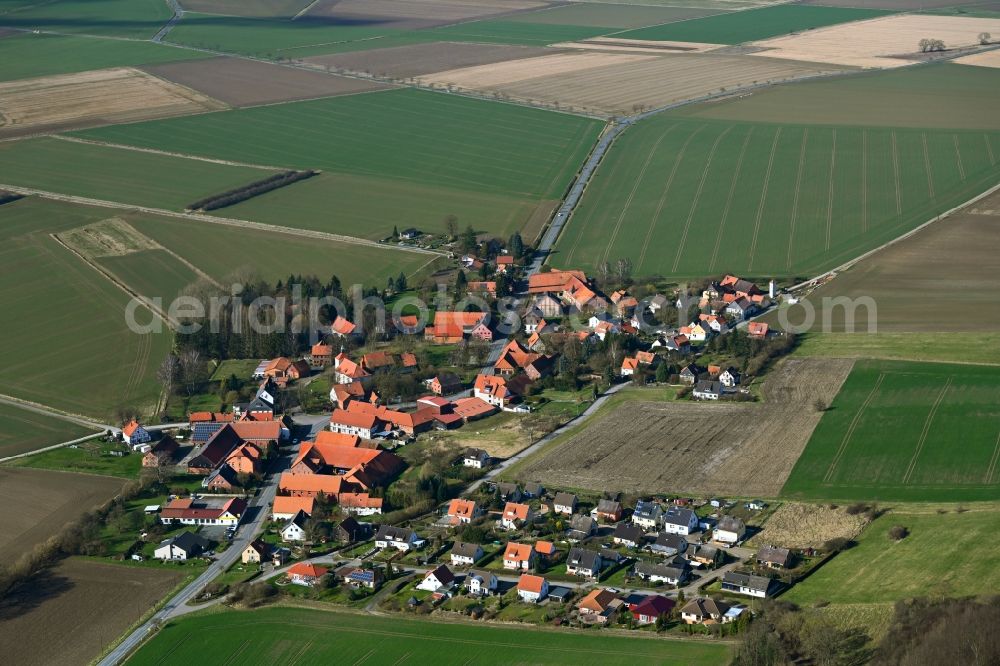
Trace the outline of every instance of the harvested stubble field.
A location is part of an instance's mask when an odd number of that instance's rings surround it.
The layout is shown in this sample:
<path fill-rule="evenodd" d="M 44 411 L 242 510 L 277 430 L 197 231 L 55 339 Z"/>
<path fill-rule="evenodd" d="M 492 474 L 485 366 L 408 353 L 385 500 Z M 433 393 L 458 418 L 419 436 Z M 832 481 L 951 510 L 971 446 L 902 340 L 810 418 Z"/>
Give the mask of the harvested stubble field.
<path fill-rule="evenodd" d="M 1000 498 L 1000 371 L 997 367 L 890 361 L 858 361 L 843 387 L 820 422 L 781 492 L 785 497 L 844 500 L 913 501 L 963 501 L 988 500 Z"/>
<path fill-rule="evenodd" d="M 320 56 L 306 57 L 304 62 L 322 67 L 329 67 L 342 70 L 369 73 L 373 75 L 404 79 L 446 70 L 482 65 L 551 54 L 555 50 L 544 47 L 533 47 L 497 44 L 483 44 L 452 42 L 428 42 L 423 43 Z"/>
<path fill-rule="evenodd" d="M 145 67 L 144 70 L 155 76 L 203 93 L 232 106 L 238 107 L 343 95 L 385 89 L 385 85 L 376 82 L 311 72 L 264 62 L 233 58 L 220 57 L 206 60 L 190 61 Z"/>
<path fill-rule="evenodd" d="M 959 64 L 992 68 L 1000 68 L 1000 50 L 992 50 L 959 58 L 954 61 Z"/>
<path fill-rule="evenodd" d="M 0 499 L 5 509 L 0 515 L 0 557 L 5 564 L 13 561 L 79 518 L 82 514 L 103 504 L 117 494 L 124 480 L 111 477 L 10 467 L 0 467 Z"/>
<path fill-rule="evenodd" d="M 834 538 L 855 539 L 869 522 L 864 512 L 850 515 L 843 506 L 833 508 L 826 504 L 812 504 L 784 503 L 767 520 L 762 531 L 754 536 L 748 543 L 754 546 L 769 544 L 794 549 L 819 548 L 827 541 Z"/>
<path fill-rule="evenodd" d="M 806 60 L 864 67 L 892 68 L 909 64 L 918 60 L 916 56 L 920 40 L 932 36 L 945 42 L 947 49 L 979 44 L 978 34 L 985 32 L 1000 35 L 1000 19 L 911 14 L 889 16 L 866 21 L 829 27 L 803 34 L 790 35 L 753 43 L 763 50 L 749 55 L 798 60 Z"/>
<path fill-rule="evenodd" d="M 75 666 L 91 662 L 107 646 L 177 585 L 184 576 L 181 570 L 113 564 L 79 558 L 69 558 L 42 574 L 38 582 L 0 607 L 0 649 L 9 663 Z"/>
<path fill-rule="evenodd" d="M 109 418 L 115 407 L 127 405 L 148 409 L 157 398 L 162 387 L 155 377 L 156 369 L 172 345 L 172 335 L 139 335 L 127 330 L 123 315 L 128 299 L 125 293 L 50 236 L 108 218 L 107 209 L 89 208 L 29 197 L 2 206 L 3 225 L 0 229 L 0 302 L 4 302 L 10 319 L 19 323 L 5 331 L 5 342 L 20 354 L 8 356 L 0 367 L 0 379 L 7 394 L 81 414 Z"/>
<path fill-rule="evenodd" d="M 197 52 L 159 45 L 149 42 L 95 39 L 81 36 L 19 33 L 0 39 L 0 81 L 5 81 L 122 66 L 132 66 L 205 57 Z"/>
<path fill-rule="evenodd" d="M 776 497 L 821 416 L 813 407 L 815 400 L 832 401 L 854 362 L 840 359 L 788 359 L 769 373 L 762 387 L 764 403 L 633 402 L 616 405 L 614 409 L 552 443 L 515 471 L 519 480 L 539 481 L 550 486 L 600 490 L 612 489 L 628 492 L 685 492 L 702 495 L 711 494 Z"/>
<path fill-rule="evenodd" d="M 631 256 L 636 274 L 695 278 L 721 271 L 807 277 L 828 270 L 893 239 L 997 184 L 1000 168 L 996 158 L 1000 132 L 928 130 L 769 124 L 689 118 L 668 112 L 646 119 L 624 133 L 604 160 L 556 246 L 566 255 L 561 262 L 593 271 L 602 262 Z"/>
<path fill-rule="evenodd" d="M 1000 191 L 995 193 L 856 264 L 811 292 L 805 300 L 816 314 L 814 329 L 835 332 L 851 331 L 847 321 L 847 308 L 828 309 L 823 307 L 824 299 L 848 298 L 858 303 L 867 298 L 873 299 L 875 306 L 871 320 L 878 332 L 975 333 L 1000 332 L 1000 307 L 982 307 L 982 294 L 1000 291 L 1000 257 L 996 251 L 1000 244 Z M 806 306 L 799 304 L 787 308 L 782 315 L 788 323 L 799 324 L 806 321 Z M 868 331 L 868 311 L 862 308 L 855 312 L 854 331 L 862 336 Z M 975 360 L 982 345 L 975 344 L 970 351 L 971 360 Z M 778 311 L 764 318 L 773 325 L 778 324 Z M 962 316 L 969 312 L 976 312 L 974 317 Z"/>
<path fill-rule="evenodd" d="M 7 404 L 0 404 L 0 458 L 24 453 L 85 436 L 94 432 L 77 424 L 47 416 Z"/>
<path fill-rule="evenodd" d="M 517 60 L 491 65 L 450 70 L 421 77 L 424 82 L 495 94 L 522 101 L 540 102 L 565 109 L 600 114 L 629 114 L 640 108 L 650 109 L 758 83 L 785 81 L 837 71 L 836 67 L 729 55 L 637 52 L 625 53 L 596 50 L 583 51 Z"/>
<path fill-rule="evenodd" d="M 108 69 L 0 83 L 0 136 L 13 136 L 36 132 L 78 129 L 90 126 L 130 122 L 223 109 L 226 104 L 189 88 L 171 83 L 132 68 Z"/>
<path fill-rule="evenodd" d="M 725 44 L 737 44 L 802 31 L 806 33 L 821 27 L 861 20 L 884 15 L 884 11 L 867 9 L 809 6 L 784 4 L 776 6 L 724 14 L 670 24 L 647 27 L 620 33 L 615 36 L 628 39 L 674 41 L 686 41 Z"/>
<path fill-rule="evenodd" d="M 447 666 L 471 663 L 486 665 L 520 663 L 547 665 L 571 665 L 595 659 L 609 666 L 654 663 L 664 666 L 725 664 L 730 656 L 730 645 L 721 642 L 650 639 L 637 635 L 626 637 L 607 633 L 543 631 L 524 626 L 510 627 L 355 614 L 310 608 L 268 608 L 246 612 L 232 611 L 200 615 L 171 622 L 129 659 L 132 664 L 190 663 L 235 661 L 242 655 L 260 655 L 262 661 L 275 662 L 292 655 L 298 663 L 328 663 L 333 662 L 391 664 L 406 662 Z"/>

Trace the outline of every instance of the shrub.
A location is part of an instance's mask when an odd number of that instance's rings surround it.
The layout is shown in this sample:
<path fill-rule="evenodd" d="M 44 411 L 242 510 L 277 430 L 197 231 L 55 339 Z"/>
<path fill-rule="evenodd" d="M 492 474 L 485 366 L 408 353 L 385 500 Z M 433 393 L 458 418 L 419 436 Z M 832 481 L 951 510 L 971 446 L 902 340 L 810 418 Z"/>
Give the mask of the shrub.
<path fill-rule="evenodd" d="M 899 525 L 895 525 L 891 527 L 888 533 L 890 538 L 895 541 L 899 541 L 905 538 L 909 535 L 909 531 L 906 527 Z"/>
<path fill-rule="evenodd" d="M 188 206 L 188 210 L 199 210 L 208 211 L 230 206 L 271 191 L 314 176 L 318 172 L 310 171 L 285 171 L 225 192 L 198 200 Z"/>

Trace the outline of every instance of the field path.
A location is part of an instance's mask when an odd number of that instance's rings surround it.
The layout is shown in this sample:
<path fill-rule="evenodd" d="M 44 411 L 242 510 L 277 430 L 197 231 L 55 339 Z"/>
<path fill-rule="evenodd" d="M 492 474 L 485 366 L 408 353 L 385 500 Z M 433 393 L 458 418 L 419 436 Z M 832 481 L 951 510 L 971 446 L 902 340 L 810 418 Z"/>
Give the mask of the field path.
<path fill-rule="evenodd" d="M 861 191 L 862 223 L 862 234 L 868 231 L 868 185 L 867 181 L 868 177 L 868 129 L 862 129 L 862 153 L 861 182 L 862 186 Z"/>
<path fill-rule="evenodd" d="M 958 138 L 957 134 L 953 134 L 953 141 L 955 150 L 957 166 L 960 176 L 960 178 L 963 182 L 966 178 L 966 175 L 960 150 Z"/>
<path fill-rule="evenodd" d="M 174 157 L 222 165 L 249 168 L 270 171 L 289 171 L 289 167 L 272 166 L 197 156 L 182 153 L 108 142 L 61 135 L 45 135 L 49 138 L 68 142 L 98 146 L 158 155 Z"/>
<path fill-rule="evenodd" d="M 776 132 L 773 140 L 761 195 L 755 219 L 755 225 L 749 251 L 747 271 L 752 271 L 754 257 L 756 250 L 762 218 L 768 192 L 769 182 L 772 172 L 775 154 L 782 130 L 779 126 Z"/>
<path fill-rule="evenodd" d="M 642 265 L 657 222 L 669 195 L 669 192 L 679 167 L 683 160 L 690 142 L 705 128 L 704 124 L 688 136 L 677 155 L 668 178 L 664 186 L 663 193 L 660 198 L 656 209 L 651 218 L 649 227 L 638 259 L 635 266 L 636 273 L 640 270 Z"/>
<path fill-rule="evenodd" d="M 892 158 L 895 190 L 896 209 L 897 215 L 901 215 L 902 211 L 901 202 L 901 190 L 897 139 L 895 129 L 891 133 Z"/>
<path fill-rule="evenodd" d="M 938 409 L 943 401 L 953 382 L 953 377 L 949 376 L 928 413 L 916 447 L 903 477 L 903 484 L 908 484 L 915 468 L 920 454 L 925 445 L 932 423 Z"/>
<path fill-rule="evenodd" d="M 985 474 L 984 483 L 989 484 L 991 483 L 996 471 L 998 463 L 1000 460 L 1000 431 L 998 431 L 997 439 L 991 459 Z"/>
<path fill-rule="evenodd" d="M 928 191 L 929 195 L 932 199 L 936 197 L 931 164 L 928 147 L 926 133 L 922 133 L 921 136 L 925 169 L 927 178 Z"/>
<path fill-rule="evenodd" d="M 791 213 L 789 237 L 786 261 L 786 268 L 790 268 L 792 261 L 792 257 L 794 242 L 794 237 L 797 221 L 802 179 L 803 175 L 805 158 L 810 130 L 806 128 L 803 134 L 803 138 L 801 146 L 792 209 Z"/>
<path fill-rule="evenodd" d="M 824 483 L 829 483 L 832 479 L 834 472 L 842 457 L 865 411 L 874 399 L 878 392 L 885 378 L 885 373 L 881 373 L 871 391 L 856 413 L 843 437 L 842 441 L 823 479 Z"/>
<path fill-rule="evenodd" d="M 692 202 L 679 243 L 672 270 L 676 272 L 680 261 L 693 218 L 695 213 L 714 158 L 721 140 L 736 126 L 730 124 L 716 139 L 712 147 Z"/>
<path fill-rule="evenodd" d="M 709 272 L 713 271 L 716 265 L 719 252 L 724 235 L 724 230 L 730 211 L 735 191 L 742 169 L 747 147 L 752 137 L 754 129 L 752 126 L 744 140 L 737 162 L 734 174 L 732 179 L 725 206 L 721 219 L 709 267 Z"/>
<path fill-rule="evenodd" d="M 990 137 L 986 134 L 983 135 L 991 166 L 995 166 L 996 162 L 992 148 Z"/>
<path fill-rule="evenodd" d="M 830 163 L 830 170 L 828 188 L 828 197 L 826 217 L 825 244 L 825 249 L 829 251 L 831 244 L 832 226 L 833 216 L 834 192 L 837 140 L 837 132 L 835 128 L 832 133 L 832 143 Z"/>

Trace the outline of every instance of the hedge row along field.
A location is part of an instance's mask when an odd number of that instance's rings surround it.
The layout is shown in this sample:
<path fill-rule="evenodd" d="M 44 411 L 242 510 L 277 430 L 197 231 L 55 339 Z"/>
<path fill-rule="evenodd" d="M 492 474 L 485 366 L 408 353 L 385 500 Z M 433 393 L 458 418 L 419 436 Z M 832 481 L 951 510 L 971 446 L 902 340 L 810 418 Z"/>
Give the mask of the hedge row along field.
<path fill-rule="evenodd" d="M 237 188 L 231 189 L 221 193 L 200 199 L 186 207 L 190 210 L 209 211 L 234 205 L 255 197 L 316 175 L 315 171 L 290 171 L 282 172 Z"/>
<path fill-rule="evenodd" d="M 626 132 L 608 155 L 559 241 L 560 263 L 592 270 L 603 262 L 630 256 L 635 274 L 698 277 L 724 272 L 762 276 L 810 276 L 836 266 L 888 241 L 993 186 L 1000 175 L 1000 131 L 954 131 L 748 123 L 660 115 L 645 121 Z"/>
<path fill-rule="evenodd" d="M 858 361 L 829 410 L 825 413 L 781 492 L 784 496 L 813 499 L 901 501 L 961 501 L 1000 499 L 1000 371 L 997 367 L 889 361 Z"/>

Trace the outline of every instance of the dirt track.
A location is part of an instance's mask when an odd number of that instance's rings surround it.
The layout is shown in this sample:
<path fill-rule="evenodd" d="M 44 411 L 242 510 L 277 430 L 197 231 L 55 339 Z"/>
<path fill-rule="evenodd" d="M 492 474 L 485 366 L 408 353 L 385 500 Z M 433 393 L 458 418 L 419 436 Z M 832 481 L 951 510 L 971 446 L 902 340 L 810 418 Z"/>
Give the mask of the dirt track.
<path fill-rule="evenodd" d="M 818 399 L 830 404 L 853 365 L 851 360 L 788 358 L 770 373 L 762 389 L 766 401 L 759 403 L 632 402 L 617 406 L 614 411 L 525 465 L 517 474 L 523 480 L 536 480 L 554 486 L 633 492 L 667 492 L 776 497 L 822 415 L 812 405 Z"/>

